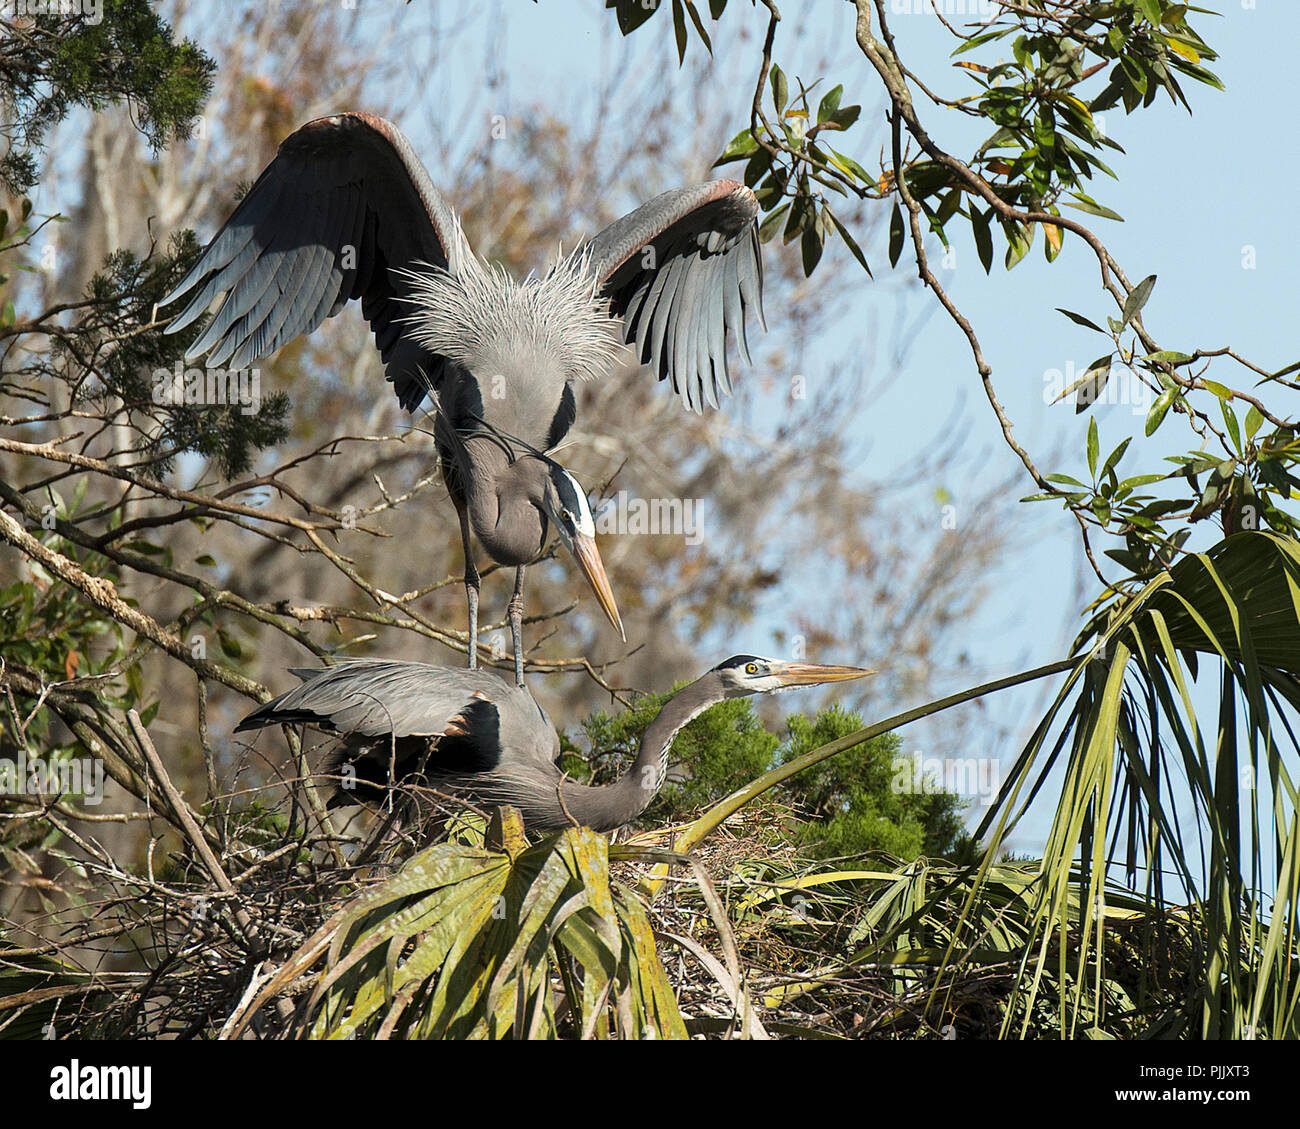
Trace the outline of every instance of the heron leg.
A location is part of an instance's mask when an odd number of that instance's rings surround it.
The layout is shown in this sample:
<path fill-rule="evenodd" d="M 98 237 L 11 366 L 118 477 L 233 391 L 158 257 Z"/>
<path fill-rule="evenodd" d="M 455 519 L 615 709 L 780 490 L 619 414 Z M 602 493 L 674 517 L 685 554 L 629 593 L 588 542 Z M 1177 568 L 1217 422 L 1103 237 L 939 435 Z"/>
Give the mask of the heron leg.
<path fill-rule="evenodd" d="M 508 614 L 513 644 L 516 682 L 519 687 L 524 687 L 524 675 L 522 631 L 524 566 L 518 566 L 516 572 L 516 580 L 513 594 L 508 606 Z"/>
<path fill-rule="evenodd" d="M 473 560 L 467 507 L 458 504 L 458 510 L 465 561 L 465 570 L 464 579 L 468 608 L 468 669 L 475 669 L 477 665 L 478 637 L 478 614 L 480 583 L 480 577 Z"/>

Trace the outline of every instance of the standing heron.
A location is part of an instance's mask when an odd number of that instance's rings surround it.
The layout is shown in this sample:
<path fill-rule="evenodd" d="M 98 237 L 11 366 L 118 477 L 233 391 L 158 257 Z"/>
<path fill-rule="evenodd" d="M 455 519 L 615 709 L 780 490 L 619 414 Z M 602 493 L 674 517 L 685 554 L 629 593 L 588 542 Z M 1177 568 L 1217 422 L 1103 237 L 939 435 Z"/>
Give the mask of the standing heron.
<path fill-rule="evenodd" d="M 612 366 L 618 347 L 616 317 L 623 320 L 623 337 L 694 412 L 732 392 L 725 347 L 730 328 L 747 363 L 746 314 L 752 307 L 761 322 L 762 271 L 753 192 L 725 179 L 664 192 L 609 226 L 542 275 L 517 281 L 473 255 L 456 216 L 397 127 L 376 115 L 346 113 L 311 121 L 290 135 L 190 272 L 159 305 L 189 299 L 166 332 L 182 331 L 221 300 L 185 357 L 237 370 L 271 354 L 358 297 L 400 404 L 412 412 L 429 396 L 437 413 L 434 435 L 446 487 L 457 510 L 466 563 L 470 669 L 476 667 L 479 576 L 471 554 L 471 529 L 492 560 L 517 569 L 509 613 L 517 684 L 523 681 L 522 630 L 524 568 L 543 553 L 551 523 L 577 560 L 610 622 L 623 634 L 621 620 L 595 542 L 595 526 L 584 489 L 549 455 L 569 431 L 577 411 L 572 383 L 600 376 Z"/>
<path fill-rule="evenodd" d="M 665 779 L 670 748 L 678 732 L 695 717 L 724 700 L 791 688 L 860 678 L 875 672 L 850 666 L 827 666 L 740 655 L 727 659 L 673 696 L 644 731 L 636 759 L 616 783 L 592 787 L 567 780 L 558 766 L 560 742 L 553 724 L 529 693 L 488 671 L 447 668 L 420 663 L 371 659 L 352 660 L 329 668 L 292 670 L 303 683 L 243 718 L 235 732 L 276 725 L 304 723 L 341 736 L 342 743 L 320 768 L 326 775 L 355 774 L 358 800 L 379 795 L 391 784 L 415 780 L 492 805 L 507 804 L 518 808 L 527 826 L 543 830 L 578 825 L 610 831 L 636 818 L 657 794 Z M 332 805 L 354 801 L 342 790 L 330 800 Z"/>

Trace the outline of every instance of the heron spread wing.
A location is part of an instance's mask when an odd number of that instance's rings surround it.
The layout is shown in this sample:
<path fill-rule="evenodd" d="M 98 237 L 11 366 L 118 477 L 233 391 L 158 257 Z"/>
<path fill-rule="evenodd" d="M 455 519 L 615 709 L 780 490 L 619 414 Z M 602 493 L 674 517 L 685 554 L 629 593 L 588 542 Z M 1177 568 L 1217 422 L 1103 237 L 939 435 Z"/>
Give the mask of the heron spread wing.
<path fill-rule="evenodd" d="M 291 134 L 191 271 L 160 304 L 165 306 L 183 297 L 190 300 L 166 331 L 176 333 L 200 317 L 218 295 L 225 295 L 207 328 L 185 354 L 188 361 L 209 352 L 207 364 L 238 369 L 267 356 L 299 335 L 311 332 L 349 300 L 359 297 L 401 404 L 412 410 L 423 400 L 427 381 L 437 382 L 444 361 L 412 340 L 407 327 L 412 270 L 429 265 L 458 274 L 475 263 L 457 218 L 396 126 L 374 115 L 347 113 L 312 121 Z"/>
<path fill-rule="evenodd" d="M 606 228 L 589 242 L 590 268 L 615 315 L 625 318 L 625 341 L 635 344 L 640 362 L 651 365 L 661 380 L 667 377 L 690 411 L 700 411 L 706 402 L 713 407 L 733 390 L 726 362 L 726 332 L 733 330 L 743 359 L 749 364 L 745 321 L 751 307 L 765 329 L 761 302 L 762 267 L 757 228 L 758 203 L 752 191 L 736 181 L 721 180 L 665 192 Z"/>

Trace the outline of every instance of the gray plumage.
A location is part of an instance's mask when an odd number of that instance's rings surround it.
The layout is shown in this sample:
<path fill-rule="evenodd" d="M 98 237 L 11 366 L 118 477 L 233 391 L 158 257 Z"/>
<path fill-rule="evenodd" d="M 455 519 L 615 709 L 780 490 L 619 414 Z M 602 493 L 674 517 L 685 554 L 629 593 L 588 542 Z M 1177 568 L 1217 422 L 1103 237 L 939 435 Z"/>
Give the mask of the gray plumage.
<path fill-rule="evenodd" d="M 211 309 L 211 321 L 185 354 L 188 360 L 207 354 L 207 365 L 241 369 L 316 328 L 352 299 L 359 299 L 400 404 L 413 412 L 429 395 L 438 414 L 434 433 L 445 483 L 458 512 L 466 560 L 470 668 L 476 666 L 479 577 L 471 557 L 471 530 L 494 561 L 517 569 L 509 613 L 517 680 L 522 685 L 522 568 L 542 555 L 551 523 L 575 556 L 609 619 L 622 632 L 621 621 L 597 551 L 584 491 L 548 454 L 563 440 L 577 416 L 572 382 L 598 376 L 613 366 L 618 318 L 623 318 L 623 337 L 693 412 L 732 393 L 725 343 L 730 329 L 747 361 L 745 319 L 751 309 L 761 322 L 762 270 L 754 194 L 738 182 L 723 180 L 665 192 L 614 223 L 544 274 L 517 281 L 476 259 L 452 210 L 397 127 L 376 115 L 346 113 L 311 121 L 290 135 L 194 267 L 159 305 L 188 300 L 165 332 L 179 332 Z"/>
<path fill-rule="evenodd" d="M 713 705 L 729 698 L 861 677 L 873 672 L 853 667 L 821 666 L 741 655 L 727 660 L 675 694 L 645 730 L 636 759 L 616 783 L 595 788 L 565 779 L 558 766 L 560 744 L 552 722 L 527 691 L 487 671 L 446 668 L 419 663 L 383 660 L 353 660 L 320 670 L 293 670 L 303 684 L 263 705 L 241 721 L 236 732 L 283 724 L 308 724 L 342 737 L 342 745 L 319 770 L 334 776 L 347 764 L 364 790 L 356 798 L 376 798 L 388 784 L 419 777 L 432 786 L 488 804 L 509 804 L 519 809 L 527 826 L 542 830 L 577 825 L 612 831 L 642 813 L 664 783 L 670 746 L 681 728 Z M 351 802 L 352 796 L 341 792 L 334 801 Z"/>

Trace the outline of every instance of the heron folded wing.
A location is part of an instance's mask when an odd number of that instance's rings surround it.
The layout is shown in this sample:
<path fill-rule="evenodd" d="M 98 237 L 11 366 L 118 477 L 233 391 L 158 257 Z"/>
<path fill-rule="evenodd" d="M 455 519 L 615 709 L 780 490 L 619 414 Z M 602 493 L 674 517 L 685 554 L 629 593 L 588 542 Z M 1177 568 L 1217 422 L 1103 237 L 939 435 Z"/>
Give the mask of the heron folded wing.
<path fill-rule="evenodd" d="M 624 318 L 626 343 L 634 344 L 640 362 L 651 366 L 661 380 L 668 379 L 689 410 L 700 412 L 706 402 L 713 407 L 733 390 L 726 359 L 726 330 L 734 332 L 741 355 L 749 363 L 745 321 L 750 309 L 765 328 L 762 306 L 762 265 L 756 220 L 759 206 L 751 190 L 735 181 L 722 180 L 665 192 L 606 228 L 587 244 L 590 268 L 614 315 Z"/>
<path fill-rule="evenodd" d="M 489 671 L 445 668 L 419 663 L 377 659 L 350 659 L 325 668 L 290 670 L 302 683 L 258 708 L 239 722 L 236 732 L 283 724 L 313 724 L 337 733 L 366 737 L 444 736 L 455 725 L 462 725 L 478 706 L 503 698 L 512 698 L 514 688 Z"/>
<path fill-rule="evenodd" d="M 165 332 L 180 332 L 200 317 L 222 296 L 203 334 L 187 349 L 187 361 L 208 353 L 207 365 L 240 368 L 267 356 L 302 334 L 310 333 L 351 299 L 360 299 L 400 403 L 413 410 L 444 370 L 443 360 L 410 339 L 404 322 L 412 268 L 434 265 L 455 274 L 478 268 L 456 217 L 397 127 L 373 115 L 347 113 L 312 121 L 292 133 L 189 273 L 159 305 L 188 300 Z"/>

